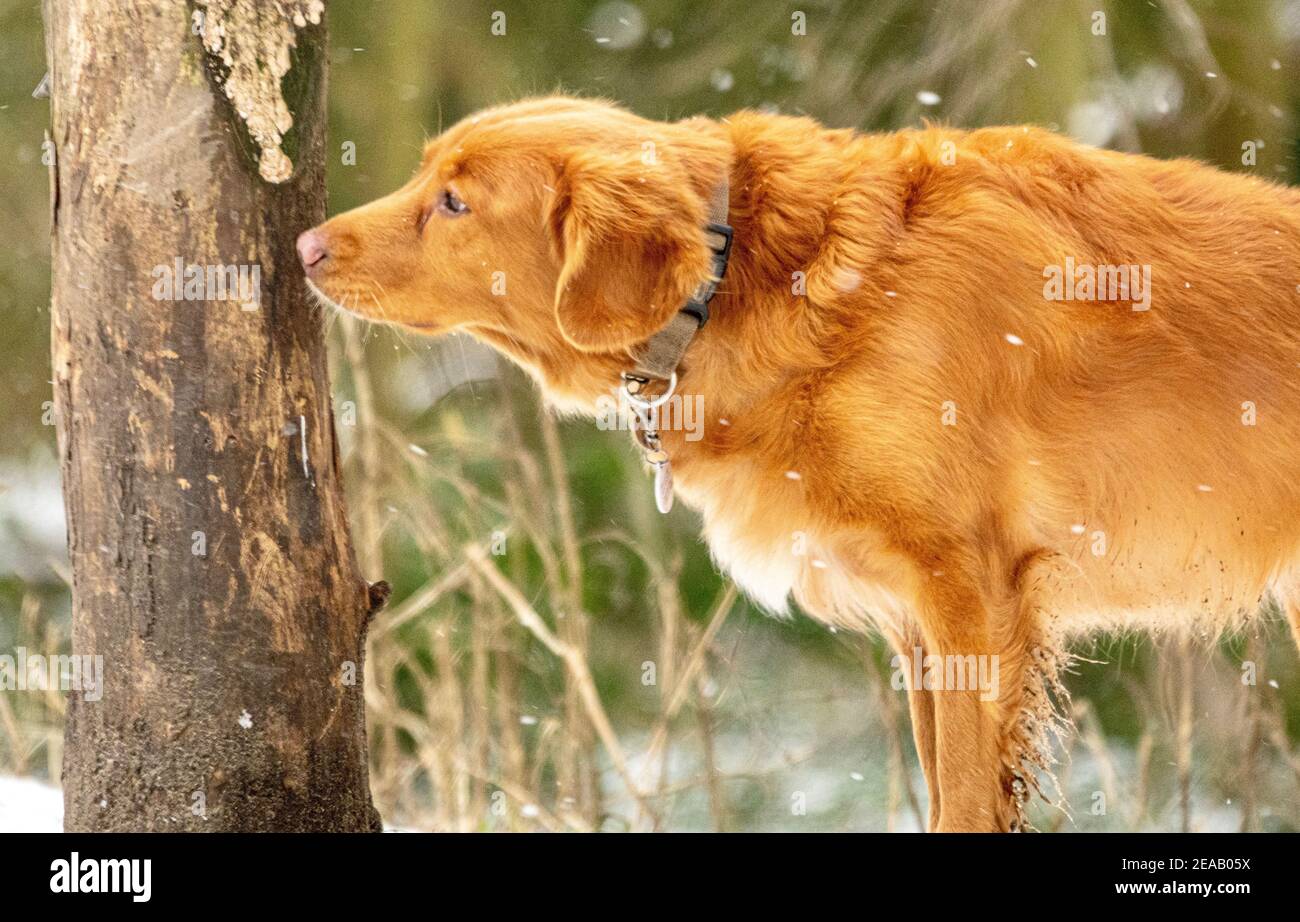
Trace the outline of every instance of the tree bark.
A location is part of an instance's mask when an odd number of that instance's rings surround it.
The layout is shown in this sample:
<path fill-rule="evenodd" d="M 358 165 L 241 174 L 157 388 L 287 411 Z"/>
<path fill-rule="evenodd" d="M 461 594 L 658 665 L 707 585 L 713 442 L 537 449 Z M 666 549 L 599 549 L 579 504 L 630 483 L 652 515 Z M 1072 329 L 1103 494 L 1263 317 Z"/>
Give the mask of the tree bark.
<path fill-rule="evenodd" d="M 359 575 L 347 527 L 321 328 L 294 251 L 295 236 L 324 217 L 326 30 L 316 0 L 259 3 L 248 0 L 45 0 L 46 40 L 52 77 L 53 237 L 52 350 L 55 400 L 73 584 L 73 655 L 103 657 L 103 695 L 70 693 L 63 778 L 68 830 L 374 830 L 380 825 L 369 796 L 361 671 L 368 614 L 383 601 Z M 209 267 L 239 267 L 260 273 L 260 299 L 222 296 Z M 179 261 L 205 275 L 197 296 L 162 285 Z M 250 101 L 271 60 L 270 98 Z M 291 126 L 274 114 L 282 85 Z"/>

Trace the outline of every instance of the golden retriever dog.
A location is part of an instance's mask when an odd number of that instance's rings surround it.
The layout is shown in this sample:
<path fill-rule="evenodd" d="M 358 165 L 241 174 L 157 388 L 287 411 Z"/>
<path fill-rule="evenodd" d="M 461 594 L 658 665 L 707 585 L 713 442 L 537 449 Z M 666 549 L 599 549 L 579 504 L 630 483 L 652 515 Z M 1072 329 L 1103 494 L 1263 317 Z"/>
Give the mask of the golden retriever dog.
<path fill-rule="evenodd" d="M 876 135 L 826 128 L 812 120 L 746 111 L 721 120 L 650 121 L 606 103 L 555 96 L 489 109 L 429 141 L 418 174 L 400 190 L 302 234 L 297 249 L 319 296 L 367 318 L 430 334 L 463 331 L 497 348 L 528 371 L 557 409 L 595 414 L 624 388 L 665 507 L 673 492 L 698 512 L 714 558 L 760 605 L 780 613 L 792 597 L 811 615 L 837 627 L 880 630 L 898 651 L 935 831 L 1009 830 L 1024 826 L 1024 804 L 1051 756 L 1058 671 L 1071 637 L 1110 628 L 1218 633 L 1243 624 L 1271 596 L 1300 624 L 1300 192 L 1196 164 L 1097 150 L 1030 126 L 963 131 L 934 127 Z M 656 422 L 647 407 L 673 396 L 703 401 L 701 437 Z"/>

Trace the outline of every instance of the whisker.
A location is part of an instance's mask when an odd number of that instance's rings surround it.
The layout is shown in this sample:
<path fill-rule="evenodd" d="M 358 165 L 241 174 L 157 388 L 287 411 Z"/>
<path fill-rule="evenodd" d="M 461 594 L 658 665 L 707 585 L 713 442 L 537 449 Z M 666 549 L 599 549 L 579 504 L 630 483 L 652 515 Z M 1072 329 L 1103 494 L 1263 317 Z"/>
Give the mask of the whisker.
<path fill-rule="evenodd" d="M 411 355 L 418 359 L 419 357 L 410 343 L 406 333 L 399 328 L 396 332 L 399 341 L 406 346 Z M 368 290 L 368 294 L 375 304 L 382 317 L 387 321 L 387 312 L 382 303 L 372 290 Z M 376 279 L 367 279 L 377 285 L 383 290 L 382 284 Z M 386 296 L 386 290 L 384 292 Z"/>

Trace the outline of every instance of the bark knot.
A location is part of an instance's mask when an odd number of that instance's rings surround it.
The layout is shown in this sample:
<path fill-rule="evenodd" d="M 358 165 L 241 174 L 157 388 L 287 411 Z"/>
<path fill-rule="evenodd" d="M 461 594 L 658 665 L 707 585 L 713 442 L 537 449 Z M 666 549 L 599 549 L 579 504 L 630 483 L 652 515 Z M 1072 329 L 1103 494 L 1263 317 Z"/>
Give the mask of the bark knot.
<path fill-rule="evenodd" d="M 381 580 L 368 585 L 368 613 L 372 616 L 384 607 L 392 591 L 390 585 L 387 581 Z"/>

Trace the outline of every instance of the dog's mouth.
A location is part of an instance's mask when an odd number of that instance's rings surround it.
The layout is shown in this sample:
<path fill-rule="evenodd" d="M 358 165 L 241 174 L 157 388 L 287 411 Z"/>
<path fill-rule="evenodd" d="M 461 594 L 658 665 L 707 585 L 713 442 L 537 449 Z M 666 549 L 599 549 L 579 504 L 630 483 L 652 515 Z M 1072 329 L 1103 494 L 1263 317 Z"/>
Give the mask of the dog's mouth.
<path fill-rule="evenodd" d="M 326 307 L 341 311 L 356 313 L 355 311 L 351 311 L 329 295 L 309 277 L 305 277 L 306 284 L 315 301 L 322 307 Z"/>
<path fill-rule="evenodd" d="M 332 294 L 328 292 L 310 278 L 306 278 L 307 286 L 317 304 L 325 308 L 352 315 L 372 323 L 382 323 L 426 334 L 445 332 L 441 324 L 412 321 L 390 315 L 378 292 L 369 289 L 351 288 Z"/>
<path fill-rule="evenodd" d="M 371 322 L 381 322 L 386 320 L 382 305 L 371 292 L 358 289 L 348 289 L 331 294 L 308 278 L 307 285 L 316 302 L 322 307 L 349 314 Z"/>
<path fill-rule="evenodd" d="M 308 277 L 306 283 L 316 302 L 322 307 L 350 314 L 366 320 L 378 322 L 388 320 L 385 310 L 376 293 L 365 289 L 349 288 L 333 293 L 327 291 Z"/>

